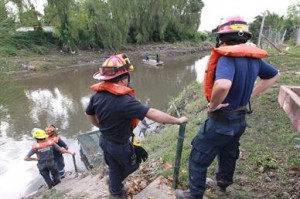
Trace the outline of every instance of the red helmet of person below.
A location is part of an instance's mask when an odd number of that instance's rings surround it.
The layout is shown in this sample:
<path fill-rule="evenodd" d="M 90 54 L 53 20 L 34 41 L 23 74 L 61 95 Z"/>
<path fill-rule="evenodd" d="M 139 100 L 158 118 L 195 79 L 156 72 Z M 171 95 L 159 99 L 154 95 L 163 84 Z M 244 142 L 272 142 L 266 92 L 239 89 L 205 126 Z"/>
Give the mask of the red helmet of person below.
<path fill-rule="evenodd" d="M 98 72 L 96 72 L 93 76 L 94 79 L 101 80 L 101 81 L 110 80 L 115 78 L 123 74 L 129 73 L 130 72 L 134 70 L 134 69 L 133 65 L 131 65 L 129 60 L 125 54 L 117 54 L 119 55 L 115 55 L 111 56 L 105 60 Z"/>
<path fill-rule="evenodd" d="M 54 134 L 57 130 L 57 129 L 54 125 L 50 124 L 52 125 L 47 126 L 45 130 L 46 130 L 46 133 L 50 136 Z"/>
<path fill-rule="evenodd" d="M 221 23 L 217 28 L 213 30 L 213 33 L 219 34 L 236 33 L 242 33 L 240 34 L 246 33 L 250 35 L 251 37 L 252 33 L 250 32 L 249 31 L 249 27 L 246 21 L 241 17 L 237 15 L 235 16 L 228 17 L 224 19 L 223 19 Z"/>

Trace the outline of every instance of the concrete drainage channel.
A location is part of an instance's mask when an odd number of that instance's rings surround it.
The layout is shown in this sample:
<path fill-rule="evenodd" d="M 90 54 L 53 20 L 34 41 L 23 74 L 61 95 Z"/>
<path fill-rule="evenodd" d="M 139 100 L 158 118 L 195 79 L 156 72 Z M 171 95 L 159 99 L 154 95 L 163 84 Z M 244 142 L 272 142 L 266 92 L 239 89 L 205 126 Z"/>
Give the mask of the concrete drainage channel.
<path fill-rule="evenodd" d="M 291 121 L 292 125 L 296 132 L 300 135 L 300 86 L 282 85 L 280 89 L 278 97 L 278 101 L 280 105 L 286 113 L 288 117 Z M 295 145 L 295 149 L 300 149 L 300 145 Z M 300 142 L 300 137 L 296 138 L 295 139 Z"/>

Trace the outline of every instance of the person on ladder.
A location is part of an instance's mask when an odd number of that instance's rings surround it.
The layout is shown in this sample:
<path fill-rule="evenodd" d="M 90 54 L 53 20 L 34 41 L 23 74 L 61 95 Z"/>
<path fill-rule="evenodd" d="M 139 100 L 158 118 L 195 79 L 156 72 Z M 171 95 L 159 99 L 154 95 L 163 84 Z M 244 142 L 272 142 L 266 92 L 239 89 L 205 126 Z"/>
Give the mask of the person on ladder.
<path fill-rule="evenodd" d="M 64 149 L 68 150 L 68 147 L 66 143 L 62 140 L 60 136 L 57 135 L 57 130 L 59 129 L 54 126 L 56 125 L 51 124 L 47 126 L 45 130 L 48 135 L 48 139 L 50 139 L 55 142 L 55 143 L 61 147 L 66 148 Z M 56 164 L 59 171 L 59 173 L 62 180 L 65 176 L 65 164 L 63 154 L 58 151 L 54 151 L 54 160 Z"/>
<path fill-rule="evenodd" d="M 37 143 L 32 146 L 32 148 L 25 157 L 24 160 L 27 161 L 36 161 L 38 162 L 37 166 L 41 175 L 44 179 L 49 189 L 53 188 L 53 187 L 61 182 L 60 176 L 58 171 L 57 166 L 54 161 L 54 157 L 53 153 L 54 151 L 58 151 L 61 153 L 68 153 L 72 155 L 75 155 L 75 153 L 69 151 L 62 147 L 59 147 L 55 142 L 50 139 L 46 139 L 48 138 L 48 136 L 44 130 L 38 128 L 34 128 L 31 132 L 32 136 L 36 139 Z M 36 154 L 36 157 L 30 157 L 35 154 Z"/>

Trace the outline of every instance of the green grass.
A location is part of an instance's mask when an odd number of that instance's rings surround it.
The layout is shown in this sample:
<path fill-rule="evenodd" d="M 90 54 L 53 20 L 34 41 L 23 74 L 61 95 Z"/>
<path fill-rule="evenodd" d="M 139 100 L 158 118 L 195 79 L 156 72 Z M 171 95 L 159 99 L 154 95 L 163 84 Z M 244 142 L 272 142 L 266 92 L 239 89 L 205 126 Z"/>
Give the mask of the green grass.
<path fill-rule="evenodd" d="M 244 160 L 238 160 L 235 176 L 235 184 L 233 185 L 231 194 L 227 195 L 218 194 L 208 190 L 206 195 L 212 198 L 270 198 L 299 197 L 299 192 L 294 185 L 300 178 L 300 176 L 291 171 L 293 168 L 300 168 L 300 153 L 292 147 L 297 144 L 294 138 L 298 136 L 294 130 L 290 121 L 286 114 L 280 106 L 277 101 L 280 85 L 300 85 L 300 76 L 295 72 L 300 72 L 300 48 L 293 48 L 290 52 L 283 54 L 276 54 L 272 53 L 266 60 L 280 69 L 281 76 L 280 80 L 270 89 L 265 93 L 251 101 L 252 105 L 253 113 L 249 115 L 247 120 L 250 127 L 246 131 L 242 137 L 240 149 L 244 156 Z M 194 82 L 186 89 L 177 98 L 173 100 L 181 113 L 189 118 L 189 122 L 186 127 L 186 135 L 182 155 L 179 181 L 180 181 L 179 187 L 187 187 L 188 181 L 188 159 L 191 147 L 190 145 L 191 141 L 198 131 L 200 125 L 206 118 L 206 111 L 200 111 L 207 104 L 202 94 L 202 89 L 200 85 Z M 159 158 L 168 163 L 174 163 L 176 150 L 178 131 L 179 127 L 175 125 L 167 126 L 161 133 L 149 135 L 143 142 L 145 147 L 151 155 L 148 163 Z M 167 176 L 173 176 L 173 170 L 165 169 L 163 165 L 159 165 L 160 174 Z M 216 162 L 214 162 L 208 170 L 208 177 L 213 178 Z M 175 110 L 168 110 L 172 115 L 176 115 Z"/>

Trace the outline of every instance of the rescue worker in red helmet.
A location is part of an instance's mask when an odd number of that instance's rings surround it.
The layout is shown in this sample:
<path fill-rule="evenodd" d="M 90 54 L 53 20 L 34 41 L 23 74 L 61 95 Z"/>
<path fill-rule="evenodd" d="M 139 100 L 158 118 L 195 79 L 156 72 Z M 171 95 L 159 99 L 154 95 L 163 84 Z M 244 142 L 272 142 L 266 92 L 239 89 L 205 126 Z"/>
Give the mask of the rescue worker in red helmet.
<path fill-rule="evenodd" d="M 32 136 L 36 139 L 37 143 L 32 146 L 32 148 L 25 157 L 24 160 L 27 161 L 38 161 L 37 167 L 38 167 L 40 173 L 44 179 L 49 189 L 61 182 L 60 176 L 56 165 L 54 161 L 54 158 L 53 153 L 56 149 L 56 151 L 60 151 L 62 153 L 68 153 L 74 155 L 76 154 L 67 150 L 62 147 L 60 147 L 51 140 L 46 138 L 48 138 L 48 136 L 44 130 L 38 128 L 34 128 L 31 132 Z M 30 157 L 35 154 L 36 154 L 37 157 Z"/>
<path fill-rule="evenodd" d="M 60 136 L 57 135 L 57 129 L 54 124 L 50 124 L 45 128 L 46 132 L 48 135 L 48 139 L 50 139 L 59 146 L 65 148 L 67 151 L 68 149 L 68 147 L 66 143 L 62 140 Z M 59 151 L 54 151 L 54 162 L 56 163 L 60 176 L 60 177 L 62 180 L 65 176 L 65 164 L 63 154 Z"/>
<path fill-rule="evenodd" d="M 251 39 L 252 34 L 248 29 L 248 25 L 246 21 L 241 17 L 237 15 L 235 16 L 231 16 L 227 18 L 223 19 L 225 20 L 215 29 L 211 31 L 216 34 L 216 46 L 217 48 L 226 43 L 226 45 L 234 45 L 238 44 L 245 43 L 250 39 Z"/>
<path fill-rule="evenodd" d="M 156 109 L 148 107 L 135 99 L 133 89 L 129 87 L 130 79 L 130 72 L 133 71 L 133 67 L 125 54 L 121 54 L 119 55 L 114 55 L 105 60 L 100 69 L 97 73 L 92 76 L 96 79 L 101 81 L 100 82 L 90 87 L 95 93 L 91 96 L 90 101 L 86 109 L 86 115 L 89 121 L 94 125 L 98 127 L 101 133 L 100 142 L 100 146 L 103 150 L 105 159 L 109 169 L 109 189 L 111 198 L 127 198 L 123 183 L 127 176 L 139 168 L 140 161 L 138 160 L 132 142 L 129 140 L 132 135 L 133 128 L 137 123 L 135 119 L 142 120 L 146 117 L 156 122 L 174 124 L 181 124 L 187 122 L 187 118 L 183 117 L 177 118 Z"/>
<path fill-rule="evenodd" d="M 216 156 L 218 161 L 218 166 L 215 173 L 217 189 L 221 191 L 225 192 L 227 187 L 233 183 L 233 177 L 237 160 L 239 156 L 239 141 L 246 128 L 246 106 L 251 98 L 257 96 L 270 87 L 276 82 L 279 76 L 278 70 L 273 66 L 262 59 L 267 56 L 267 52 L 254 46 L 246 43 L 251 37 L 247 23 L 239 16 L 225 18 L 224 22 L 213 31 L 216 35 L 217 39 L 216 48 L 213 48 L 209 59 L 203 84 L 204 90 L 204 94 L 208 100 L 207 111 L 208 118 L 201 125 L 198 133 L 192 141 L 192 147 L 189 159 L 189 191 L 185 191 L 178 189 L 175 192 L 177 199 L 202 199 L 206 188 L 206 182 L 207 170 Z M 258 76 L 261 79 L 255 83 Z"/>

